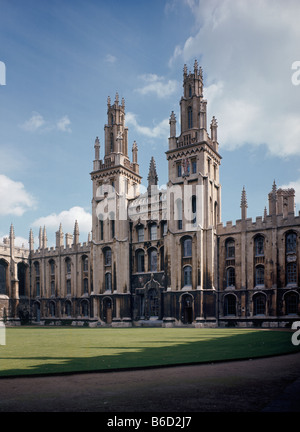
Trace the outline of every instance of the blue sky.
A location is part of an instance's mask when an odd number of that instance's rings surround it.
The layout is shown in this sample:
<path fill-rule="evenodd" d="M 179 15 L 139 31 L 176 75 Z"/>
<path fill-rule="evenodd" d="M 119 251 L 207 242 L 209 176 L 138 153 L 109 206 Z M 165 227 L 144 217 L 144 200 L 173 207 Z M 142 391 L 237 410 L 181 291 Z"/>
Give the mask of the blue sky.
<path fill-rule="evenodd" d="M 160 185 L 167 182 L 167 164 L 165 154 L 168 145 L 169 117 L 173 109 L 179 120 L 179 102 L 182 92 L 182 73 L 185 62 L 191 69 L 196 58 L 204 70 L 205 96 L 208 101 L 208 124 L 214 114 L 218 121 L 219 150 L 223 158 L 221 168 L 223 222 L 240 218 L 240 199 L 243 185 L 247 190 L 248 217 L 262 216 L 274 179 L 278 187 L 294 187 L 296 191 L 296 212 L 300 209 L 300 87 L 292 83 L 292 63 L 300 60 L 300 5 L 298 0 L 265 0 L 260 1 L 240 0 L 117 0 L 113 2 L 94 0 L 0 0 L 0 60 L 6 65 L 6 85 L 0 86 L 0 240 L 9 233 L 10 223 L 14 224 L 17 243 L 27 242 L 30 227 L 37 238 L 40 225 L 46 225 L 49 246 L 55 243 L 55 234 L 61 221 L 65 232 L 73 232 L 74 222 L 78 219 L 82 242 L 86 241 L 90 229 L 92 188 L 91 175 L 95 137 L 99 135 L 102 158 L 108 95 L 114 100 L 116 92 L 125 99 L 130 148 L 134 140 L 138 143 L 140 171 L 146 185 L 150 157 L 155 156 Z"/>

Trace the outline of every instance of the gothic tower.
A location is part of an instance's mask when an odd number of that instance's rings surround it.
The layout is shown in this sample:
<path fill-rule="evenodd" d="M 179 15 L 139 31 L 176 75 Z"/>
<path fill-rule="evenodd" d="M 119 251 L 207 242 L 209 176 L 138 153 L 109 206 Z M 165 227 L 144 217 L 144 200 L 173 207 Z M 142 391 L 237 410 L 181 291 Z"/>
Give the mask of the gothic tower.
<path fill-rule="evenodd" d="M 117 93 L 113 105 L 108 97 L 107 110 L 107 123 L 104 128 L 105 135 L 104 158 L 100 160 L 100 141 L 98 136 L 95 141 L 95 157 L 93 169 L 91 176 L 93 182 L 92 219 L 92 246 L 94 271 L 93 276 L 93 285 L 95 297 L 94 314 L 107 322 L 113 319 L 118 320 L 125 314 L 121 311 L 130 310 L 129 239 L 130 227 L 127 215 L 128 200 L 132 199 L 138 195 L 141 181 L 137 159 L 137 143 L 133 142 L 132 153 L 132 163 L 128 158 L 128 130 L 125 126 L 125 103 L 124 98 L 119 105 L 119 97 Z"/>
<path fill-rule="evenodd" d="M 203 96 L 203 76 L 202 69 L 195 60 L 193 73 L 184 66 L 183 77 L 183 94 L 180 103 L 181 130 L 179 136 L 176 136 L 176 118 L 173 111 L 170 117 L 170 127 L 169 148 L 166 153 L 168 164 L 169 229 L 174 235 L 167 235 L 166 260 L 171 268 L 168 277 L 168 290 L 183 290 L 196 289 L 202 293 L 200 302 L 201 308 L 197 319 L 202 319 L 205 306 L 205 290 L 213 290 L 217 285 L 216 281 L 217 243 L 216 230 L 221 218 L 221 188 L 219 180 L 219 170 L 221 158 L 218 152 L 217 129 L 217 122 L 214 116 L 211 122 L 209 135 L 207 128 L 207 102 Z M 185 239 L 191 239 L 191 246 L 186 247 Z"/>

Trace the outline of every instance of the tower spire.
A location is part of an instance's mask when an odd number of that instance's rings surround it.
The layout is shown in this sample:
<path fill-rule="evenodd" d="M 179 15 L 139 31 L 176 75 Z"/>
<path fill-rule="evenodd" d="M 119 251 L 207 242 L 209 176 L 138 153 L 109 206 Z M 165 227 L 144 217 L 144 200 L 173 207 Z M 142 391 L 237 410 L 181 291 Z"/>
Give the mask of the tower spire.
<path fill-rule="evenodd" d="M 29 236 L 29 250 L 32 251 L 34 250 L 34 238 L 32 229 L 30 229 Z"/>
<path fill-rule="evenodd" d="M 157 186 L 158 182 L 158 176 L 157 174 L 155 161 L 153 155 L 150 162 L 148 178 L 148 194 L 151 194 L 151 191 L 153 186 Z"/>
<path fill-rule="evenodd" d="M 73 244 L 77 245 L 78 243 L 79 245 L 79 229 L 78 222 L 76 219 L 74 227 L 73 240 Z"/>
<path fill-rule="evenodd" d="M 241 214 L 242 220 L 245 220 L 247 217 L 247 209 L 248 207 L 246 193 L 245 187 L 243 187 L 241 199 Z"/>

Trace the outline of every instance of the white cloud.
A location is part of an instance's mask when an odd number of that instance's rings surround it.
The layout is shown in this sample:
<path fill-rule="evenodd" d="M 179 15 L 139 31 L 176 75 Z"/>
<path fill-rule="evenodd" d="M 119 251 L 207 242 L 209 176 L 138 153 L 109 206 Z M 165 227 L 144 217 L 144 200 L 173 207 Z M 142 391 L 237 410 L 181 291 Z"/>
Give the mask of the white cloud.
<path fill-rule="evenodd" d="M 167 80 L 163 77 L 159 76 L 155 74 L 146 74 L 139 76 L 146 84 L 142 87 L 135 90 L 142 95 L 146 95 L 150 93 L 154 94 L 159 98 L 165 98 L 175 93 L 178 87 L 178 84 L 176 80 Z"/>
<path fill-rule="evenodd" d="M 33 113 L 31 118 L 23 123 L 21 126 L 24 130 L 31 132 L 34 132 L 38 130 L 41 130 L 42 126 L 46 125 L 45 124 L 45 121 L 42 115 L 38 113 Z"/>
<path fill-rule="evenodd" d="M 35 227 L 45 226 L 47 230 L 47 228 L 57 230 L 61 222 L 64 233 L 68 232 L 73 233 L 75 221 L 77 220 L 79 227 L 79 231 L 86 233 L 90 232 L 92 227 L 92 216 L 90 213 L 86 212 L 84 208 L 76 206 L 68 210 L 63 211 L 58 214 L 54 213 L 44 217 L 41 217 L 34 221 L 32 225 Z"/>
<path fill-rule="evenodd" d="M 266 145 L 271 154 L 281 156 L 300 155 L 300 136 L 299 105 L 300 87 L 293 86 L 291 79 L 293 72 L 291 68 L 294 61 L 299 60 L 299 52 L 300 28 L 299 23 L 300 1 L 290 0 L 283 2 L 279 0 L 254 2 L 239 0 L 181 0 L 190 9 L 194 18 L 191 33 L 183 43 L 176 46 L 169 61 L 170 66 L 179 63 L 192 63 L 196 57 L 204 70 L 204 85 L 208 85 L 208 119 L 215 115 L 219 124 L 218 139 L 223 148 L 233 149 L 243 145 Z"/>
<path fill-rule="evenodd" d="M 58 120 L 57 125 L 57 129 L 64 132 L 71 132 L 71 130 L 70 126 L 71 122 L 68 116 L 65 116 Z"/>
<path fill-rule="evenodd" d="M 4 216 L 9 215 L 21 216 L 28 210 L 35 206 L 35 201 L 33 197 L 26 191 L 24 186 L 21 182 L 17 182 L 4 175 L 0 175 L 0 215 Z"/>
<path fill-rule="evenodd" d="M 20 127 L 24 130 L 28 132 L 48 132 L 56 130 L 63 132 L 71 132 L 70 126 L 71 122 L 68 116 L 66 115 L 61 118 L 55 122 L 46 121 L 42 115 L 36 112 L 34 112 L 29 120 L 25 121 Z"/>
<path fill-rule="evenodd" d="M 114 64 L 117 60 L 118 59 L 114 56 L 110 54 L 107 54 L 105 58 L 105 62 L 110 64 Z"/>
<path fill-rule="evenodd" d="M 150 138 L 160 138 L 158 137 L 166 138 L 168 137 L 169 129 L 169 119 L 162 120 L 159 124 L 156 125 L 151 128 L 146 126 L 143 126 L 138 123 L 137 117 L 134 113 L 128 112 L 126 115 L 126 122 L 134 127 L 137 132 Z"/>

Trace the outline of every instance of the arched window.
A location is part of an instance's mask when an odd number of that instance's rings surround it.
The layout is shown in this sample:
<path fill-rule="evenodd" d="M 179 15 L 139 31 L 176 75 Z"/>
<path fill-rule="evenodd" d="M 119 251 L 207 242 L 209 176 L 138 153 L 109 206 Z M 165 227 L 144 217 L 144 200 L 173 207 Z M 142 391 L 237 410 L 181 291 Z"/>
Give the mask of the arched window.
<path fill-rule="evenodd" d="M 235 243 L 233 239 L 228 239 L 225 244 L 226 250 L 226 259 L 234 259 L 235 257 Z"/>
<path fill-rule="evenodd" d="M 85 278 L 83 280 L 83 290 L 84 294 L 87 294 L 88 292 L 88 280 L 89 279 Z"/>
<path fill-rule="evenodd" d="M 188 129 L 194 128 L 193 127 L 193 112 L 192 107 L 188 107 Z"/>
<path fill-rule="evenodd" d="M 69 301 L 68 300 L 65 304 L 65 312 L 67 316 L 71 316 L 71 302 Z"/>
<path fill-rule="evenodd" d="M 55 304 L 52 300 L 49 305 L 49 312 L 51 317 L 55 317 Z"/>
<path fill-rule="evenodd" d="M 181 230 L 182 228 L 182 201 L 181 199 L 177 199 L 176 202 L 176 217 L 178 229 Z"/>
<path fill-rule="evenodd" d="M 192 255 L 192 239 L 190 238 L 185 238 L 183 242 L 183 256 L 184 258 L 193 256 Z"/>
<path fill-rule="evenodd" d="M 50 260 L 50 275 L 53 276 L 55 275 L 55 264 L 54 260 Z"/>
<path fill-rule="evenodd" d="M 260 235 L 256 237 L 254 241 L 254 248 L 255 256 L 264 256 L 264 237 Z"/>
<path fill-rule="evenodd" d="M 285 295 L 285 314 L 288 315 L 297 314 L 298 310 L 298 303 L 299 297 L 296 293 L 292 292 Z"/>
<path fill-rule="evenodd" d="M 113 152 L 114 150 L 114 138 L 113 133 L 111 133 L 110 138 L 110 152 Z"/>
<path fill-rule="evenodd" d="M 34 264 L 35 272 L 35 276 L 38 277 L 40 276 L 40 267 L 38 262 L 35 262 Z"/>
<path fill-rule="evenodd" d="M 26 294 L 26 281 L 27 265 L 24 263 L 22 262 L 18 264 L 18 271 L 19 289 L 19 295 L 21 296 L 25 296 Z"/>
<path fill-rule="evenodd" d="M 36 281 L 36 296 L 39 297 L 40 295 L 40 282 L 38 281 Z"/>
<path fill-rule="evenodd" d="M 7 265 L 4 261 L 0 261 L 0 295 L 6 295 L 6 286 L 7 268 L 8 267 Z"/>
<path fill-rule="evenodd" d="M 88 272 L 88 264 L 89 262 L 87 257 L 85 256 L 82 258 L 83 262 L 83 272 Z"/>
<path fill-rule="evenodd" d="M 229 267 L 226 271 L 226 277 L 227 287 L 234 286 L 235 286 L 235 268 L 233 267 Z"/>
<path fill-rule="evenodd" d="M 67 279 L 66 283 L 67 291 L 67 295 L 69 294 L 70 296 L 71 292 L 71 280 L 69 279 Z"/>
<path fill-rule="evenodd" d="M 138 250 L 136 254 L 136 262 L 137 272 L 144 272 L 145 270 L 144 261 L 145 263 L 145 254 L 143 250 Z"/>
<path fill-rule="evenodd" d="M 110 220 L 111 236 L 112 240 L 115 236 L 115 216 L 114 212 L 111 212 L 109 215 Z"/>
<path fill-rule="evenodd" d="M 188 93 L 189 97 L 192 97 L 192 88 L 190 84 L 189 86 Z"/>
<path fill-rule="evenodd" d="M 112 276 L 110 272 L 106 272 L 108 273 L 105 273 L 105 291 L 107 291 L 111 292 L 112 290 Z"/>
<path fill-rule="evenodd" d="M 163 271 L 164 269 L 164 247 L 161 247 L 160 250 L 160 270 Z"/>
<path fill-rule="evenodd" d="M 157 225 L 155 224 L 151 224 L 150 227 L 150 240 L 157 240 Z"/>
<path fill-rule="evenodd" d="M 236 298 L 234 295 L 230 294 L 228 295 L 226 295 L 224 301 L 224 315 L 236 315 Z"/>
<path fill-rule="evenodd" d="M 111 266 L 112 262 L 112 255 L 111 250 L 112 249 L 109 248 L 105 249 L 104 254 L 104 258 L 105 266 Z"/>
<path fill-rule="evenodd" d="M 144 226 L 139 226 L 137 229 L 138 238 L 138 242 L 144 242 Z"/>
<path fill-rule="evenodd" d="M 153 272 L 157 272 L 158 270 L 157 261 L 157 250 L 155 249 L 151 249 L 149 252 L 149 260 L 148 258 L 149 264 L 149 271 Z"/>
<path fill-rule="evenodd" d="M 296 253 L 297 247 L 297 237 L 296 233 L 291 232 L 293 233 L 288 233 L 286 236 L 286 253 Z"/>
<path fill-rule="evenodd" d="M 253 311 L 254 315 L 264 315 L 266 310 L 266 299 L 264 295 L 262 294 L 256 294 L 253 298 Z"/>
<path fill-rule="evenodd" d="M 194 227 L 196 226 L 197 222 L 197 203 L 196 196 L 192 196 L 192 222 Z"/>
<path fill-rule="evenodd" d="M 88 302 L 86 301 L 82 301 L 81 305 L 82 315 L 83 316 L 87 317 L 89 315 L 88 310 L 89 309 L 88 306 Z"/>
<path fill-rule="evenodd" d="M 55 283 L 53 279 L 51 282 L 51 296 L 54 296 L 55 294 Z"/>
<path fill-rule="evenodd" d="M 71 274 L 71 260 L 70 258 L 66 258 L 66 272 L 67 274 Z"/>
<path fill-rule="evenodd" d="M 255 285 L 264 285 L 264 266 L 260 265 L 257 265 L 255 269 Z"/>
<path fill-rule="evenodd" d="M 190 266 L 185 266 L 183 269 L 184 282 L 184 286 L 192 286 L 192 267 Z"/>

